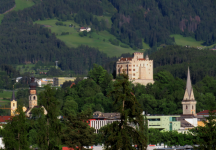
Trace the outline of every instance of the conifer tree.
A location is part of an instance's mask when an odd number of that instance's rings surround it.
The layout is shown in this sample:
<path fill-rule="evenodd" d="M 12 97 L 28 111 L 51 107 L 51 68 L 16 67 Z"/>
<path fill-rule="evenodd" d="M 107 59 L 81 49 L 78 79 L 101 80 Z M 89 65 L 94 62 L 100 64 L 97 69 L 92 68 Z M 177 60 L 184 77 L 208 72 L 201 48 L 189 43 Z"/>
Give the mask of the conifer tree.
<path fill-rule="evenodd" d="M 69 113 L 68 116 L 65 117 L 65 127 L 62 131 L 62 139 L 63 143 L 67 145 L 68 147 L 80 150 L 82 150 L 87 149 L 83 147 L 85 146 L 89 146 L 93 145 L 93 142 L 95 137 L 94 128 L 89 127 L 88 123 L 87 123 L 92 113 L 90 110 L 90 109 L 87 110 L 77 114 L 78 115 Z"/>
<path fill-rule="evenodd" d="M 19 114 L 13 117 L 11 115 L 11 120 L 7 122 L 7 124 L 3 126 L 3 129 L 1 130 L 2 138 L 3 136 L 3 141 L 5 144 L 5 149 L 21 150 L 26 150 L 30 149 L 30 147 L 27 136 L 28 136 L 28 134 L 29 124 L 24 112 L 23 113 L 22 106 L 18 106 L 16 113 Z"/>
<path fill-rule="evenodd" d="M 47 112 L 47 115 L 44 115 L 43 110 L 43 108 L 41 108 L 41 113 L 38 117 L 37 121 L 38 125 L 37 127 L 38 137 L 37 136 L 38 141 L 37 143 L 40 148 L 42 149 L 51 150 L 55 149 L 59 145 L 61 141 L 60 137 L 61 129 L 61 124 L 59 118 L 58 120 L 59 112 L 58 105 L 58 101 L 56 97 L 56 90 L 51 88 L 50 86 L 46 86 L 44 91 L 40 93 L 39 98 L 41 106 L 44 106 Z"/>
<path fill-rule="evenodd" d="M 145 150 L 147 147 L 147 135 L 145 134 L 145 130 L 147 130 L 144 125 L 144 118 L 142 114 L 142 110 L 133 93 L 131 88 L 130 87 L 130 83 L 128 80 L 128 76 L 125 74 L 121 74 L 123 75 L 119 75 L 123 78 L 118 78 L 114 84 L 114 89 L 111 93 L 115 100 L 114 103 L 114 107 L 117 107 L 118 112 L 120 112 L 120 120 L 108 125 L 102 129 L 102 133 L 105 137 L 105 141 L 104 144 L 106 149 L 109 150 L 118 150 L 116 149 L 128 150 L 135 149 L 135 145 L 137 145 L 140 149 Z"/>

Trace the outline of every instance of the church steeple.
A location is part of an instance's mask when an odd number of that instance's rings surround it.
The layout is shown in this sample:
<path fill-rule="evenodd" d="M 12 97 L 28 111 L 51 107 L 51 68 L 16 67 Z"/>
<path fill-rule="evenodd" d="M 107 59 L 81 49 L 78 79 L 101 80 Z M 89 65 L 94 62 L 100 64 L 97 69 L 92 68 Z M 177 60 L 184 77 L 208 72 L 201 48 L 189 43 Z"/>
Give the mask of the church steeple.
<path fill-rule="evenodd" d="M 13 87 L 13 91 L 11 100 L 10 104 L 11 102 L 11 116 L 15 116 L 15 112 L 17 108 L 17 100 L 15 99 L 14 86 Z"/>
<path fill-rule="evenodd" d="M 188 66 L 188 71 L 187 78 L 186 87 L 184 97 L 182 103 L 183 110 L 183 114 L 192 114 L 196 115 L 196 102 L 194 96 L 193 90 L 191 82 L 190 73 L 189 67 Z"/>

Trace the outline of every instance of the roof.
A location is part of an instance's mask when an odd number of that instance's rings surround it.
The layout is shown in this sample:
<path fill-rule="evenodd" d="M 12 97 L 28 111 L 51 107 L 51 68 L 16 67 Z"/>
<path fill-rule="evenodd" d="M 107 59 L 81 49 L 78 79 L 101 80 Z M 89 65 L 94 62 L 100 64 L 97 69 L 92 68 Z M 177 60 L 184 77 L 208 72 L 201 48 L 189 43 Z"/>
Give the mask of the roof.
<path fill-rule="evenodd" d="M 0 116 L 0 122 L 6 122 L 6 121 L 11 119 L 11 116 Z"/>
<path fill-rule="evenodd" d="M 188 71 L 187 80 L 186 87 L 189 97 L 191 96 L 192 86 L 191 84 L 190 71 L 188 66 Z"/>
<path fill-rule="evenodd" d="M 209 115 L 209 110 L 204 110 L 202 111 L 196 114 L 199 115 Z M 213 112 L 216 112 L 216 110 L 213 110 Z"/>
<path fill-rule="evenodd" d="M 13 91 L 11 101 L 15 100 L 16 101 L 15 97 L 14 88 Z"/>
<path fill-rule="evenodd" d="M 93 118 L 100 118 L 113 119 L 119 119 L 120 117 L 120 113 L 103 113 L 99 111 L 97 111 L 93 113 Z"/>
<path fill-rule="evenodd" d="M 193 115 L 181 115 L 181 117 L 178 117 L 177 120 L 178 121 L 182 122 L 181 123 L 181 127 L 186 127 L 190 128 L 191 127 L 195 127 L 184 119 L 189 118 L 195 118 L 195 116 Z"/>
<path fill-rule="evenodd" d="M 87 29 L 85 27 L 81 27 L 80 29 Z"/>
<path fill-rule="evenodd" d="M 140 58 L 137 60 L 146 60 L 144 58 Z"/>
<path fill-rule="evenodd" d="M 131 60 L 134 58 L 132 57 L 128 57 L 126 58 L 120 58 L 120 61 L 124 61 Z"/>

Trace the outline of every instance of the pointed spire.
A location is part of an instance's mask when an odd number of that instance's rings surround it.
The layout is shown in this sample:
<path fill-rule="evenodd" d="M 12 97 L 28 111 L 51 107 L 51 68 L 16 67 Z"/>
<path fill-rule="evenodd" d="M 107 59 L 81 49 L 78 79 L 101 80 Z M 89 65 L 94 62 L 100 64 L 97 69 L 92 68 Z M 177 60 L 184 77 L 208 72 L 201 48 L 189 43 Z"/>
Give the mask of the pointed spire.
<path fill-rule="evenodd" d="M 14 88 L 14 84 L 13 86 L 13 91 L 11 101 L 15 100 L 16 101 L 15 97 Z"/>
<path fill-rule="evenodd" d="M 145 58 L 147 60 L 149 60 L 148 53 Z"/>
<path fill-rule="evenodd" d="M 190 98 L 191 95 L 192 87 L 191 83 L 190 72 L 189 67 L 188 66 L 188 73 L 187 78 L 186 89 Z"/>

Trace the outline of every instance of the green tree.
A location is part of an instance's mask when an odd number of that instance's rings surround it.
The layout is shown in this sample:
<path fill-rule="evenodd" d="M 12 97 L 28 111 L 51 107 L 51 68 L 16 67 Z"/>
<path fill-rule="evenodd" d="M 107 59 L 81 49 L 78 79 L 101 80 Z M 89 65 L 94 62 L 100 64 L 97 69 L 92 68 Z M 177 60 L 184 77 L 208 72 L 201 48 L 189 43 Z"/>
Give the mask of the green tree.
<path fill-rule="evenodd" d="M 22 106 L 18 106 L 17 112 L 15 113 L 20 114 L 10 118 L 12 119 L 5 125 L 3 125 L 3 128 L 1 132 L 3 139 L 4 144 L 5 142 L 5 149 L 22 150 L 28 150 L 30 146 L 29 144 L 28 137 L 28 133 L 29 125 L 28 120 L 25 115 L 25 114 L 22 109 Z"/>
<path fill-rule="evenodd" d="M 114 84 L 114 89 L 111 93 L 114 98 L 114 106 L 116 106 L 118 112 L 120 112 L 120 121 L 112 122 L 114 123 L 110 124 L 103 128 L 102 133 L 105 137 L 105 140 L 104 145 L 106 149 L 114 150 L 119 149 L 129 150 L 130 149 L 134 149 L 136 148 L 132 146 L 134 145 L 138 145 L 137 146 L 142 149 L 146 149 L 148 140 L 147 139 L 146 134 L 142 134 L 145 132 L 144 119 L 142 115 L 141 116 L 142 111 L 141 107 L 137 101 L 130 86 L 130 84 L 128 80 L 128 76 L 124 74 L 121 74 L 122 78 L 117 79 L 115 83 Z M 136 128 L 133 127 L 135 126 Z"/>
<path fill-rule="evenodd" d="M 71 114 L 73 113 L 67 114 L 69 115 L 65 117 L 65 128 L 63 128 L 62 133 L 62 139 L 63 143 L 67 145 L 69 147 L 71 147 L 75 149 L 82 150 L 87 149 L 83 147 L 86 146 L 92 146 L 95 138 L 95 132 L 94 134 L 95 129 L 88 126 L 88 119 L 90 119 L 92 113 L 90 109 L 87 109 L 87 110 L 77 114 Z"/>
<path fill-rule="evenodd" d="M 195 143 L 200 146 L 199 147 L 193 146 L 197 149 L 204 150 L 215 150 L 216 148 L 216 113 L 210 110 L 209 112 L 209 116 L 208 117 L 204 117 L 207 119 L 203 121 L 204 125 L 205 126 L 199 126 L 192 129 L 190 131 L 195 137 Z"/>
<path fill-rule="evenodd" d="M 46 86 L 44 91 L 39 94 L 39 101 L 41 106 L 44 106 L 47 112 L 47 115 L 44 115 L 44 111 L 42 107 L 40 110 L 40 111 L 36 117 L 38 117 L 37 123 L 38 123 L 37 129 L 38 135 L 37 140 L 38 138 L 38 143 L 37 141 L 38 146 L 42 149 L 52 150 L 59 145 L 61 141 L 60 137 L 61 129 L 61 124 L 59 118 L 58 120 L 59 112 L 58 105 L 58 101 L 56 97 L 56 89 L 52 89 L 50 86 Z"/>

